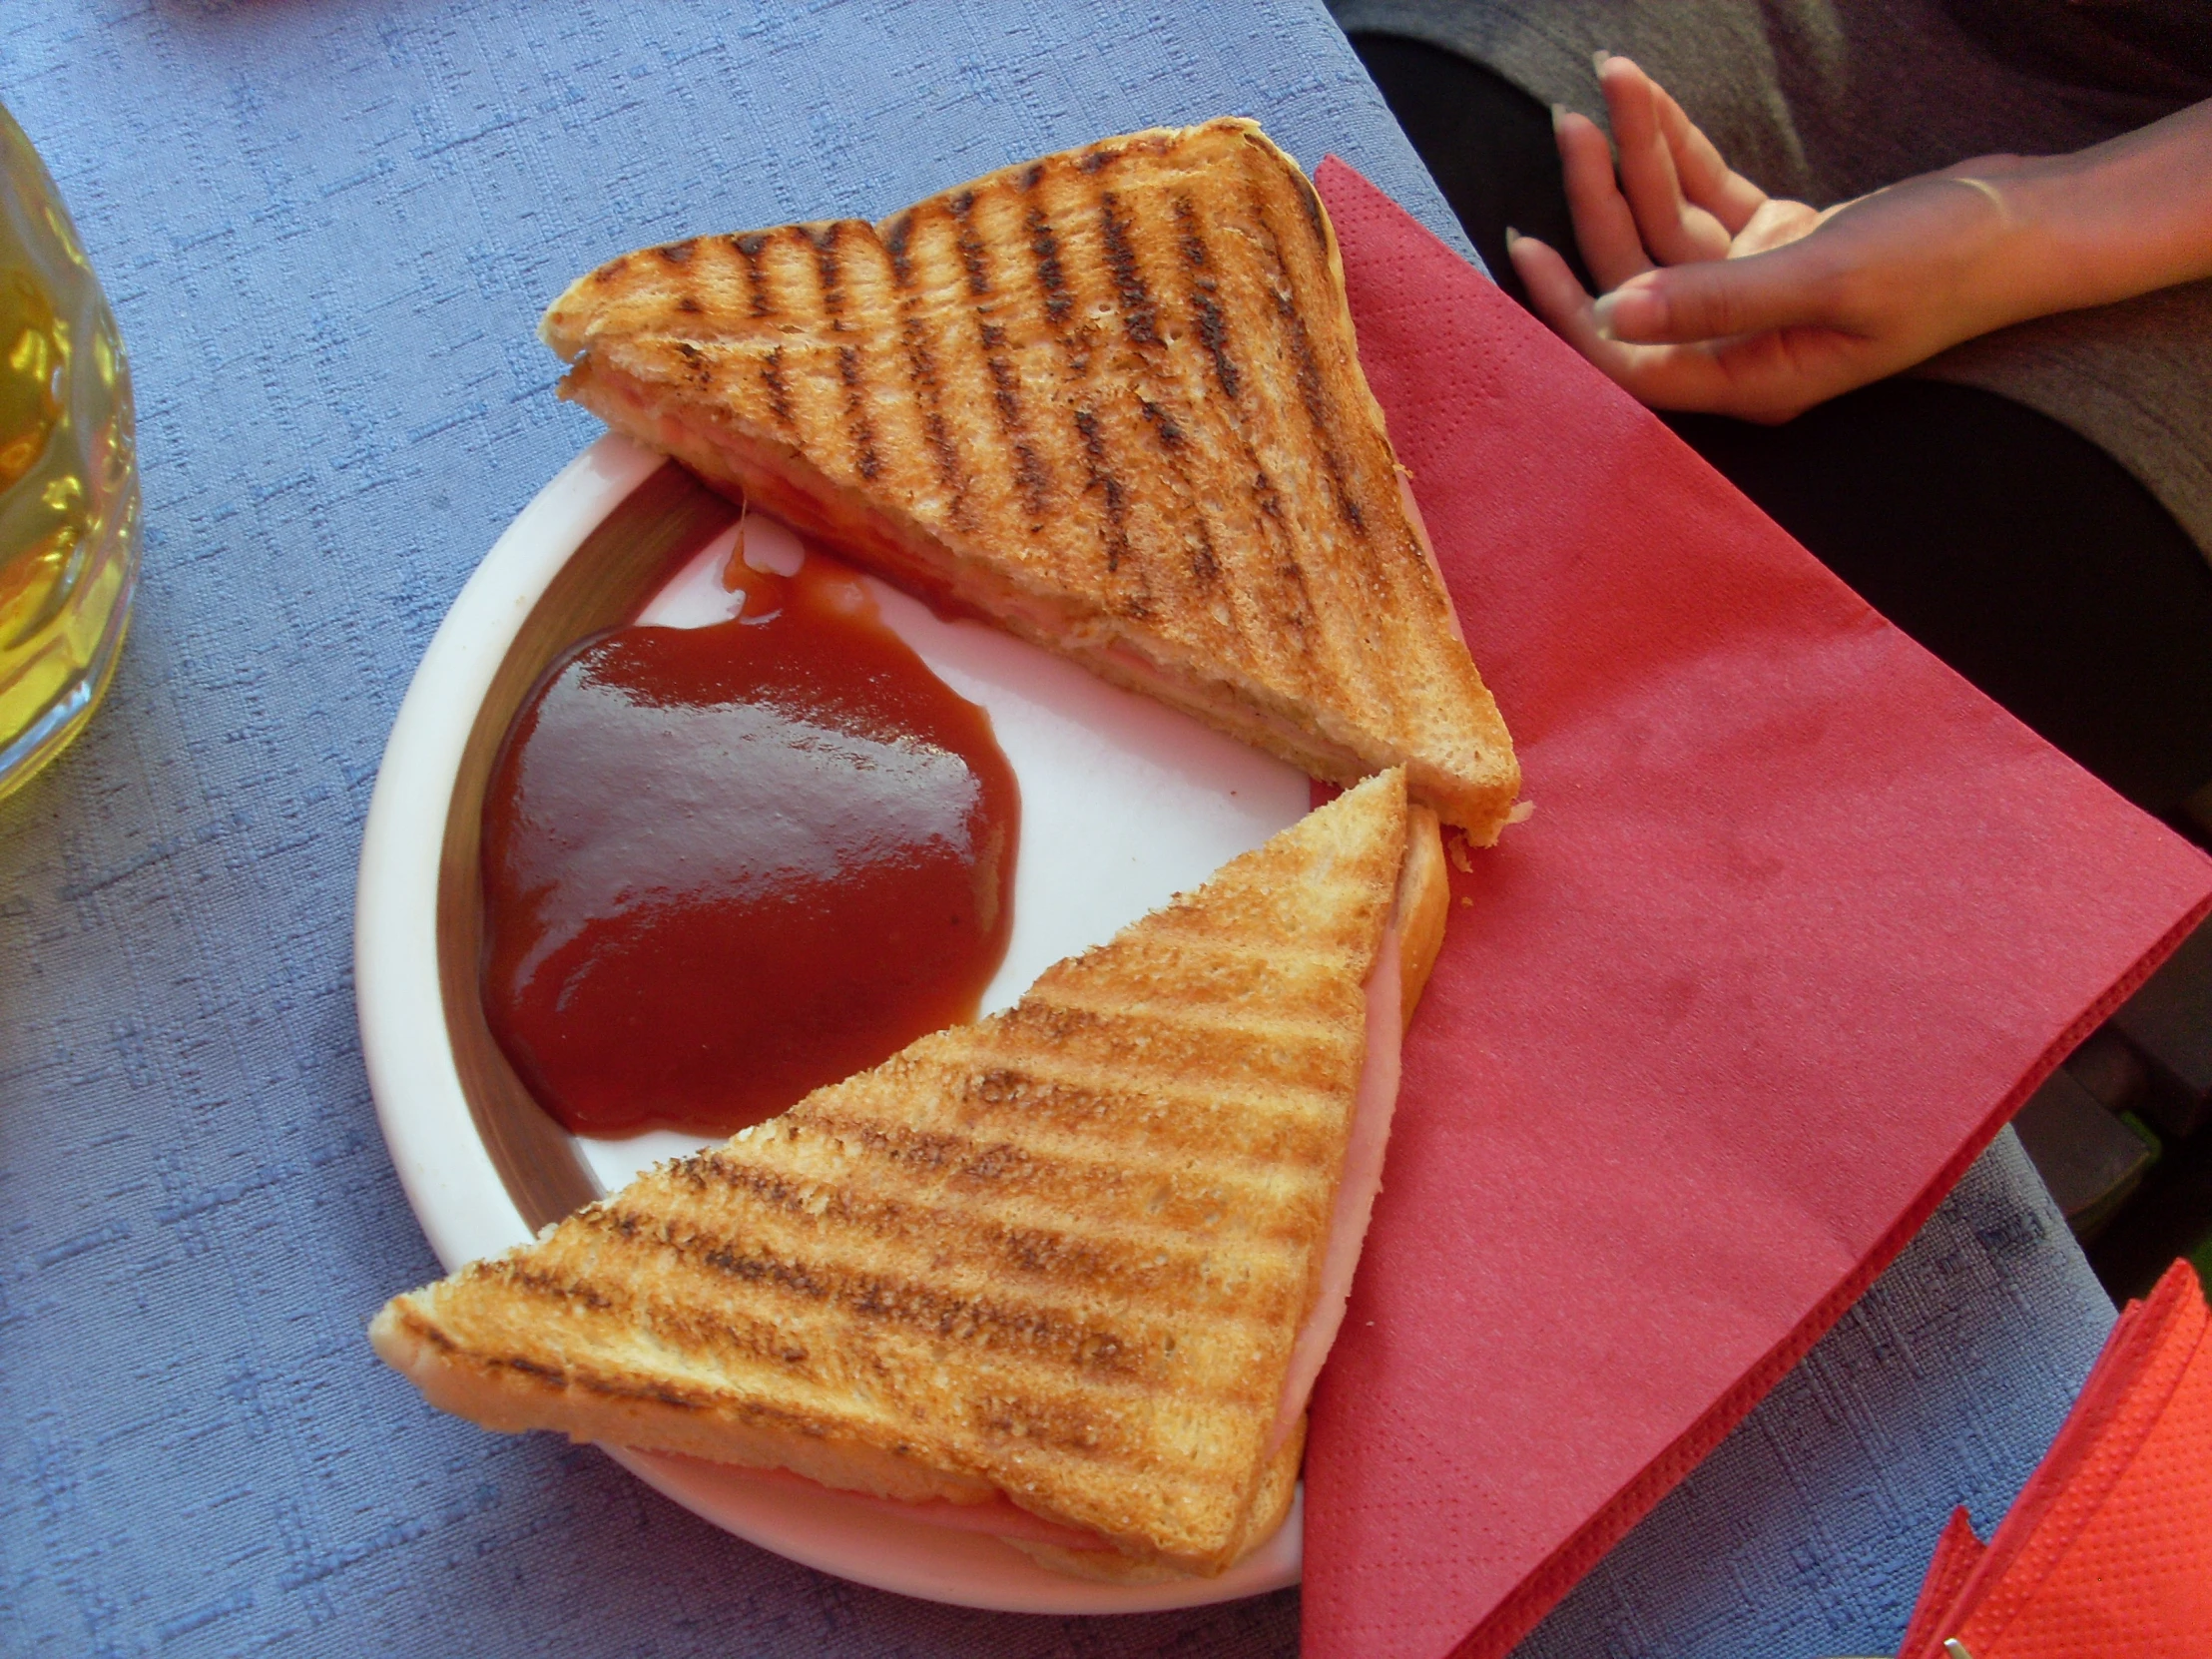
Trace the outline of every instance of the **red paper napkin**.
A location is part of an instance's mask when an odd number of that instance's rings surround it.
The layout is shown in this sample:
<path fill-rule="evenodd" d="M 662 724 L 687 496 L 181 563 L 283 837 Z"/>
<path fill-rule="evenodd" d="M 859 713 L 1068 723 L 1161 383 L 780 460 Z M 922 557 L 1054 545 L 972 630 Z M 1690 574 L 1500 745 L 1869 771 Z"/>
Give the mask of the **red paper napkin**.
<path fill-rule="evenodd" d="M 1959 1592 L 1987 1551 L 1972 1527 L 1968 1511 L 1962 1506 L 1954 1510 L 1938 1537 L 1924 1583 L 1899 1646 L 1901 1657 L 1921 1653 L 1933 1637 L 1939 1647 L 1940 1639 L 1936 1633 L 1956 1604 Z"/>
<path fill-rule="evenodd" d="M 1305 1650 L 1310 1659 L 1503 1654 L 1795 1363 L 1895 1254 L 2025 1095 L 2205 912 L 2212 862 L 2088 778 L 1878 617 L 1660 425 L 1352 170 L 1332 158 L 1317 176 L 1340 236 L 1363 359 L 1432 534 L 1474 654 L 1517 739 L 1534 816 L 1454 879 L 1453 926 L 1409 1039 L 1384 1184 L 1343 1337 L 1317 1394 L 1306 1476 Z"/>
<path fill-rule="evenodd" d="M 2201 1659 L 2212 1650 L 2212 1322 L 2193 1269 L 2177 1261 L 2146 1302 L 2131 1303 L 2116 1326 L 2065 1424 L 1986 1548 L 1976 1541 L 1961 1509 L 1941 1535 L 1899 1659 L 1942 1659 L 1945 1641 L 1955 1637 L 1974 1659 L 2075 1659 L 2082 1655 L 2125 1655 L 2129 1659 Z"/>

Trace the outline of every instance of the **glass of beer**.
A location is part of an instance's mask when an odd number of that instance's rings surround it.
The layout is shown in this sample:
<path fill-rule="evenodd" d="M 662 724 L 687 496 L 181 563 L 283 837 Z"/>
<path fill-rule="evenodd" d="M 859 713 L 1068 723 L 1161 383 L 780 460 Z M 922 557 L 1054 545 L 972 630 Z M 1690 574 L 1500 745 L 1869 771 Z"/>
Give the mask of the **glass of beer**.
<path fill-rule="evenodd" d="M 140 505 L 130 380 L 114 319 L 50 176 L 13 118 L 0 108 L 0 798 L 12 792 L 71 741 L 89 717 L 114 671 L 126 628 L 139 560 Z"/>

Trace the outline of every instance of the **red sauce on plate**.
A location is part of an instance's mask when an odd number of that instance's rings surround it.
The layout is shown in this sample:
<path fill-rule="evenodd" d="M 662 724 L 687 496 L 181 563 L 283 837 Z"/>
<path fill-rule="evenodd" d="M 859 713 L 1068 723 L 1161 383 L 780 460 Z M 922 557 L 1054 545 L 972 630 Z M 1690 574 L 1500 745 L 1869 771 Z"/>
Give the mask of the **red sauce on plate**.
<path fill-rule="evenodd" d="M 746 590 L 741 619 L 698 629 L 628 626 L 586 643 L 554 666 L 517 716 L 489 783 L 483 815 L 484 1007 L 491 1030 L 535 1098 L 572 1133 L 619 1136 L 661 1126 L 718 1136 L 781 1113 L 811 1090 L 883 1060 L 920 1034 L 972 1017 L 1007 945 L 1018 817 L 1018 789 L 982 710 L 954 694 L 877 618 L 872 600 L 847 570 L 813 549 L 797 578 L 752 572 L 733 557 L 729 585 Z"/>

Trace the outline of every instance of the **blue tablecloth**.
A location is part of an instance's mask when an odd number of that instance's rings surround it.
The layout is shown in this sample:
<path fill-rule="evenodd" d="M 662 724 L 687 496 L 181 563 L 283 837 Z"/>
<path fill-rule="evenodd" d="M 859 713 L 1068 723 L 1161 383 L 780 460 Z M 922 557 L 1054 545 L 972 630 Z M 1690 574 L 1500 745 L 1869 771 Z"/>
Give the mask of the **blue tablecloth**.
<path fill-rule="evenodd" d="M 1297 1596 L 1125 1621 L 1018 1619 L 939 1608 L 838 1584 L 712 1531 L 583 1448 L 489 1435 L 432 1413 L 367 1352 L 361 1326 L 383 1297 L 434 1273 L 378 1138 L 357 1051 L 348 969 L 353 860 L 381 744 L 410 672 L 452 595 L 503 523 L 595 428 L 550 395 L 556 366 L 532 331 L 542 303 L 588 264 L 646 241 L 832 213 L 873 214 L 1008 161 L 1118 130 L 1245 111 L 1310 164 L 1334 149 L 1458 244 L 1440 200 L 1320 5 L 960 7 L 881 0 L 742 7 L 613 0 L 11 1 L 0 16 L 0 94 L 50 161 L 116 305 L 138 382 L 148 532 L 139 617 L 109 704 L 79 746 L 0 817 L 0 1648 L 12 1654 L 1267 1654 L 1296 1650 Z M 1875 1651 L 1895 1639 L 1936 1524 L 1959 1497 L 1991 1521 L 2042 1451 L 2112 1316 L 2008 1136 L 1845 1325 L 1529 1641 L 1531 1655 L 1802 1655 Z"/>

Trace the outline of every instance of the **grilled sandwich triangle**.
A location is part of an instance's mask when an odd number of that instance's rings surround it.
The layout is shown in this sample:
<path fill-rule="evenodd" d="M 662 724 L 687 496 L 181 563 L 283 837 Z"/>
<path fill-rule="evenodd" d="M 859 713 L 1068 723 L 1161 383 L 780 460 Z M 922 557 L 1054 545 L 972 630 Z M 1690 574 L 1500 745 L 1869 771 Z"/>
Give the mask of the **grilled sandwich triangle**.
<path fill-rule="evenodd" d="M 1432 816 L 1410 810 L 1394 770 L 1344 796 L 1101 946 L 1053 966 L 1011 1010 L 935 1034 L 720 1146 L 659 1167 L 515 1250 L 388 1303 L 370 1327 L 375 1350 L 440 1405 L 498 1430 L 533 1428 L 771 1469 L 924 1506 L 994 1504 L 1027 1527 L 1032 1552 L 1097 1576 L 1219 1572 L 1280 1525 L 1296 1479 L 1304 1419 L 1284 1388 L 1301 1328 L 1316 1307 L 1377 1009 L 1387 1008 L 1387 1074 L 1394 1088 L 1398 950 L 1415 995 L 1435 938 L 1406 937 L 1408 906 L 1441 928 L 1441 856 Z M 1386 978 L 1387 999 L 1370 1003 L 1370 977 Z"/>
<path fill-rule="evenodd" d="M 1339 784 L 1403 765 L 1415 796 L 1482 844 L 1494 840 L 1519 788 L 1511 741 L 1468 653 L 1361 366 L 1333 229 L 1307 177 L 1248 120 L 1112 139 L 991 175 L 872 225 L 852 219 L 694 239 L 617 258 L 575 282 L 545 313 L 542 336 L 572 366 L 562 390 L 620 430 L 925 595 L 992 618 L 1010 630 Z"/>

